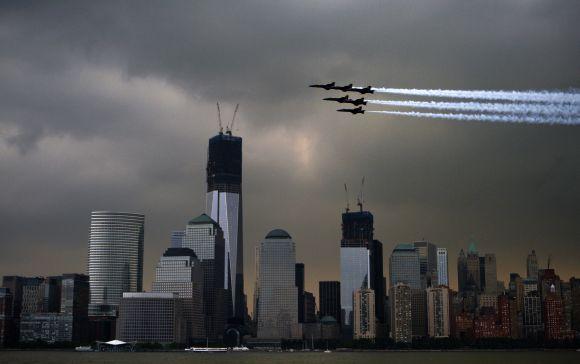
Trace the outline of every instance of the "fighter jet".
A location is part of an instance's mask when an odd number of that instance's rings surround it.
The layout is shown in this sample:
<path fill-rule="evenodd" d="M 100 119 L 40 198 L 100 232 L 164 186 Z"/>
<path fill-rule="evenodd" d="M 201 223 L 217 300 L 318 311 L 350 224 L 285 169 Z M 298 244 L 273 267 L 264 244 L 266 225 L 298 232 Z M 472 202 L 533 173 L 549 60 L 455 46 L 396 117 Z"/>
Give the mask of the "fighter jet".
<path fill-rule="evenodd" d="M 323 100 L 328 101 L 335 101 L 341 103 L 348 103 L 352 104 L 356 106 L 362 105 L 366 105 L 368 103 L 363 99 L 365 98 L 354 99 L 350 99 L 348 95 L 346 95 L 342 97 L 332 98 L 333 97 L 328 98 L 324 98 Z"/>
<path fill-rule="evenodd" d="M 373 94 L 374 92 L 374 90 L 371 90 L 371 86 L 366 86 L 368 87 L 360 88 L 351 88 L 351 91 L 360 93 L 361 94 L 366 94 L 368 93 Z"/>
<path fill-rule="evenodd" d="M 349 109 L 339 109 L 336 111 L 341 112 L 349 112 L 353 114 L 364 114 L 364 112 L 366 111 L 362 110 L 362 106 L 357 107 L 359 108 Z"/>
<path fill-rule="evenodd" d="M 362 105 L 366 105 L 368 103 L 363 99 L 365 98 L 361 98 L 357 99 L 350 99 L 346 100 L 346 103 L 348 103 L 352 104 L 356 106 Z"/>
<path fill-rule="evenodd" d="M 347 103 L 353 100 L 349 100 L 349 96 L 347 95 L 346 95 L 342 97 L 338 97 L 334 98 L 333 97 L 325 98 L 322 100 L 329 101 L 335 101 L 341 103 Z"/>
<path fill-rule="evenodd" d="M 335 85 L 335 82 L 330 82 L 332 83 L 324 84 L 317 84 L 309 85 L 309 87 L 316 88 L 322 88 L 328 91 L 329 90 L 334 89 Z"/>
<path fill-rule="evenodd" d="M 352 85 L 353 87 L 352 82 L 351 84 L 343 86 L 333 86 L 332 89 L 337 90 L 344 91 L 342 92 L 347 92 L 355 89 L 352 88 Z"/>

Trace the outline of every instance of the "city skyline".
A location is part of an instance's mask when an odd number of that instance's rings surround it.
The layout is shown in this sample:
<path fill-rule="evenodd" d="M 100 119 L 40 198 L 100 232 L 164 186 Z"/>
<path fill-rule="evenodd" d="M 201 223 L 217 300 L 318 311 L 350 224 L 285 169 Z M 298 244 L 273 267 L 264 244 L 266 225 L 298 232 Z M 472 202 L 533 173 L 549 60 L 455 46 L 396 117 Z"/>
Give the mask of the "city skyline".
<path fill-rule="evenodd" d="M 535 248 L 540 268 L 546 266 L 548 257 L 562 279 L 579 275 L 578 222 L 580 153 L 577 146 L 580 135 L 578 127 L 474 124 L 389 117 L 378 123 L 374 116 L 357 119 L 331 111 L 318 100 L 328 94 L 305 88 L 310 84 L 331 80 L 402 87 L 468 89 L 567 89 L 577 86 L 577 1 L 564 1 L 558 6 L 537 2 L 471 5 L 476 17 L 466 17 L 463 1 L 451 0 L 441 12 L 437 1 L 417 7 L 401 1 L 365 6 L 344 3 L 331 8 L 321 4 L 233 4 L 226 13 L 220 5 L 168 4 L 163 10 L 143 4 L 139 10 L 107 4 L 3 4 L 0 14 L 5 45 L 0 51 L 4 61 L 0 69 L 0 201 L 0 275 L 57 275 L 67 272 L 86 273 L 89 213 L 100 210 L 137 212 L 146 216 L 143 265 L 143 289 L 151 288 L 156 263 L 169 244 L 169 234 L 206 210 L 206 168 L 208 140 L 218 132 L 215 102 L 221 101 L 224 121 L 229 121 L 236 103 L 241 103 L 233 134 L 243 138 L 244 250 L 244 285 L 250 312 L 255 273 L 253 250 L 267 232 L 280 226 L 293 234 L 297 261 L 306 264 L 306 290 L 318 296 L 318 282 L 340 279 L 339 251 L 341 214 L 345 207 L 343 182 L 350 187 L 351 205 L 365 175 L 365 209 L 374 214 L 375 238 L 383 244 L 384 273 L 389 271 L 388 258 L 396 244 L 427 240 L 448 250 L 450 284 L 457 289 L 455 266 L 458 251 L 474 241 L 481 253 L 495 253 L 498 279 L 507 283 L 510 271 L 526 276 L 526 255 Z"/>

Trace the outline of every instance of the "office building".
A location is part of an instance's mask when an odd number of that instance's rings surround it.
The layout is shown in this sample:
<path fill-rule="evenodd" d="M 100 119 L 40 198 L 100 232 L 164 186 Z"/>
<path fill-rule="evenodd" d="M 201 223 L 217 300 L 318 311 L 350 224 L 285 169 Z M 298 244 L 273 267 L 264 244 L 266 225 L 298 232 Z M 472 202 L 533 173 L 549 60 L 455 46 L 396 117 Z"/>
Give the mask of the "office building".
<path fill-rule="evenodd" d="M 569 282 L 570 282 L 571 298 L 571 329 L 580 332 L 580 279 L 572 277 Z"/>
<path fill-rule="evenodd" d="M 312 292 L 305 291 L 304 294 L 304 323 L 314 323 L 317 321 L 316 312 L 316 301 L 314 296 Z"/>
<path fill-rule="evenodd" d="M 298 323 L 305 323 L 305 291 L 304 287 L 305 283 L 305 268 L 303 263 L 296 263 L 295 268 L 295 284 L 297 288 L 298 296 L 297 300 L 298 310 Z"/>
<path fill-rule="evenodd" d="M 224 266 L 225 266 L 227 280 L 224 288 L 230 292 L 235 317 L 242 322 L 246 319 L 246 308 L 243 281 L 243 215 L 242 192 L 242 138 L 231 135 L 231 131 L 225 133 L 221 133 L 209 139 L 207 169 L 206 213 L 217 222 L 223 231 L 225 244 Z"/>
<path fill-rule="evenodd" d="M 389 292 L 390 314 L 391 323 L 390 327 L 391 331 L 391 338 L 398 343 L 410 343 L 412 340 L 412 320 L 411 297 L 411 288 L 408 284 L 398 283 L 390 287 Z"/>
<path fill-rule="evenodd" d="M 186 342 L 190 343 L 197 338 L 213 338 L 224 331 L 223 314 L 218 334 L 214 330 L 213 324 L 215 319 L 214 312 L 219 308 L 213 307 L 206 315 L 203 310 L 209 308 L 205 301 L 204 270 L 194 251 L 188 248 L 169 248 L 164 253 L 157 264 L 155 280 L 152 285 L 152 293 L 177 293 L 181 304 L 181 310 L 185 327 L 184 335 Z M 206 323 L 212 330 L 205 331 Z M 213 297 L 207 297 L 209 301 Z M 217 303 L 212 301 L 213 306 Z"/>
<path fill-rule="evenodd" d="M 477 292 L 481 292 L 482 290 L 481 266 L 480 258 L 474 244 L 472 243 L 469 248 L 466 256 L 467 278 L 467 286 L 475 287 Z M 485 275 L 482 276 L 485 277 Z"/>
<path fill-rule="evenodd" d="M 141 214 L 104 211 L 96 211 L 91 214 L 89 241 L 88 270 L 90 280 L 90 303 L 89 310 L 91 315 L 115 316 L 123 292 L 138 292 L 142 290 L 143 270 L 144 226 L 145 216 Z"/>
<path fill-rule="evenodd" d="M 224 261 L 225 251 L 225 241 L 223 231 L 216 221 L 205 214 L 201 215 L 189 221 L 186 227 L 186 233 L 183 240 L 183 248 L 191 249 L 195 254 L 201 265 L 203 276 L 203 304 L 205 316 L 206 335 L 211 338 L 216 338 L 223 334 L 228 317 L 232 317 L 233 313 L 232 293 L 228 288 L 227 266 Z"/>
<path fill-rule="evenodd" d="M 340 285 L 340 281 L 319 281 L 320 318 L 324 317 L 329 316 L 334 318 L 338 324 L 340 324 L 341 316 Z"/>
<path fill-rule="evenodd" d="M 185 230 L 177 230 L 171 232 L 170 241 L 170 246 L 174 248 L 178 248 L 182 247 L 183 242 L 186 233 Z"/>
<path fill-rule="evenodd" d="M 484 275 L 485 279 L 484 290 L 485 294 L 498 296 L 498 285 L 497 276 L 496 259 L 495 254 L 486 254 L 483 258 L 485 263 L 484 264 Z"/>
<path fill-rule="evenodd" d="M 34 312 L 29 306 L 20 316 L 20 329 L 19 338 L 21 342 L 32 342 L 41 341 L 49 343 L 62 342 L 85 343 L 89 341 L 88 328 L 89 282 L 89 277 L 82 274 L 65 274 L 60 277 L 50 277 L 41 281 L 48 284 L 44 287 L 50 292 L 51 281 L 61 283 L 58 285 L 60 301 L 59 305 L 38 305 Z M 32 290 L 23 289 L 23 293 L 27 291 L 31 294 L 27 299 L 32 300 Z"/>
<path fill-rule="evenodd" d="M 186 330 L 182 312 L 182 301 L 177 293 L 147 292 L 129 292 L 123 294 L 120 301 L 119 312 L 116 335 L 118 340 L 129 342 L 154 343 L 163 343 L 167 344 L 171 343 L 186 344 Z"/>
<path fill-rule="evenodd" d="M 458 286 L 458 290 L 460 294 L 461 294 L 468 290 L 468 277 L 467 262 L 467 258 L 465 253 L 463 249 L 461 249 L 458 256 L 457 263 Z"/>
<path fill-rule="evenodd" d="M 371 272 L 371 268 L 369 244 L 373 241 L 373 215 L 367 211 L 363 211 L 361 206 L 361 211 L 355 212 L 346 211 L 342 216 L 342 235 L 340 252 L 341 282 L 340 286 L 341 292 L 342 318 L 343 330 L 346 336 L 352 336 L 353 312 L 353 299 L 355 290 L 370 287 L 369 276 Z"/>
<path fill-rule="evenodd" d="M 421 284 L 422 290 L 432 286 L 434 287 L 438 285 L 437 266 L 437 247 L 433 244 L 427 241 L 419 241 L 412 243 L 419 256 L 420 266 L 420 270 Z"/>
<path fill-rule="evenodd" d="M 355 291 L 353 301 L 354 304 L 353 309 L 354 314 L 353 321 L 353 335 L 354 339 L 374 339 L 376 335 L 375 297 L 375 294 L 373 290 L 369 288 L 361 288 L 356 290 Z"/>
<path fill-rule="evenodd" d="M 256 262 L 257 268 L 254 311 L 257 323 L 257 338 L 262 339 L 284 339 L 300 337 L 297 329 L 298 325 L 297 288 L 295 284 L 295 244 L 290 235 L 285 231 L 278 228 L 269 232 L 261 243 L 256 248 Z"/>
<path fill-rule="evenodd" d="M 445 286 L 440 286 L 436 288 L 431 287 L 427 289 L 427 308 L 428 336 L 438 338 L 451 336 L 451 322 L 452 320 L 451 293 L 449 288 Z"/>
<path fill-rule="evenodd" d="M 449 286 L 449 282 L 448 259 L 448 252 L 446 248 L 437 248 L 437 269 L 438 285 Z"/>
<path fill-rule="evenodd" d="M 13 323 L 11 314 L 12 308 L 12 303 L 13 297 L 9 289 L 7 288 L 0 287 L 0 348 L 6 346 L 8 342 L 8 336 L 10 333 L 10 328 Z"/>
<path fill-rule="evenodd" d="M 420 263 L 419 255 L 412 244 L 398 244 L 394 249 L 389 259 L 390 285 L 392 287 L 399 283 L 403 283 L 409 285 L 412 289 L 421 290 Z"/>
<path fill-rule="evenodd" d="M 532 279 L 538 279 L 538 262 L 535 250 L 532 250 L 530 254 L 528 254 L 526 263 L 527 271 L 527 277 L 525 278 Z"/>
<path fill-rule="evenodd" d="M 383 246 L 381 242 L 377 240 L 369 241 L 370 261 L 370 277 L 369 286 L 374 291 L 375 303 L 375 314 L 377 322 L 377 337 L 383 337 L 386 332 L 387 321 L 385 312 L 386 310 L 385 304 L 386 292 L 385 280 L 383 270 Z"/>

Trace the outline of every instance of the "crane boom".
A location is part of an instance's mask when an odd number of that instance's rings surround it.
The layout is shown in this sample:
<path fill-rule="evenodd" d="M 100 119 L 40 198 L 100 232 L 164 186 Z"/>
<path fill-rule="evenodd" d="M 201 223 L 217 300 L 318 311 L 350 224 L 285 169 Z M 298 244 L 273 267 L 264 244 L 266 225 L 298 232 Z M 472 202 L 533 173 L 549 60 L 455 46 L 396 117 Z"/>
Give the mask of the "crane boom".
<path fill-rule="evenodd" d="M 223 131 L 223 130 L 221 118 L 221 114 L 219 102 L 216 102 L 217 107 L 218 119 L 218 123 L 220 135 Z"/>

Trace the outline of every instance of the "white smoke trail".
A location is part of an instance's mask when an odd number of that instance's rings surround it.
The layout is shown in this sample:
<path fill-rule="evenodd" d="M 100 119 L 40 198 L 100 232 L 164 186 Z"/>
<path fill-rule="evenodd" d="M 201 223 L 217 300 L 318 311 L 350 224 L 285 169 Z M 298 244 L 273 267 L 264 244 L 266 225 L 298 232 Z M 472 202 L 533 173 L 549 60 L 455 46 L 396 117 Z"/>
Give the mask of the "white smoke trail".
<path fill-rule="evenodd" d="M 366 99 L 369 104 L 376 104 L 403 107 L 408 107 L 424 109 L 451 110 L 460 111 L 505 113 L 524 114 L 561 115 L 576 116 L 580 116 L 580 105 L 560 104 L 515 103 L 492 103 L 470 102 L 447 102 L 425 101 L 403 101 Z"/>
<path fill-rule="evenodd" d="M 479 99 L 482 100 L 504 100 L 509 101 L 532 102 L 567 103 L 580 103 L 580 92 L 574 91 L 569 92 L 553 91 L 529 91 L 479 90 L 453 90 L 431 89 L 412 89 L 380 88 L 372 88 L 375 92 L 405 95 L 450 98 Z"/>
<path fill-rule="evenodd" d="M 498 122 L 513 123 L 546 124 L 580 125 L 580 118 L 574 118 L 558 116 L 538 116 L 518 115 L 484 114 L 466 114 L 444 113 L 403 112 L 401 111 L 365 111 L 368 113 L 376 113 L 424 118 L 448 119 L 452 120 L 473 121 Z"/>

